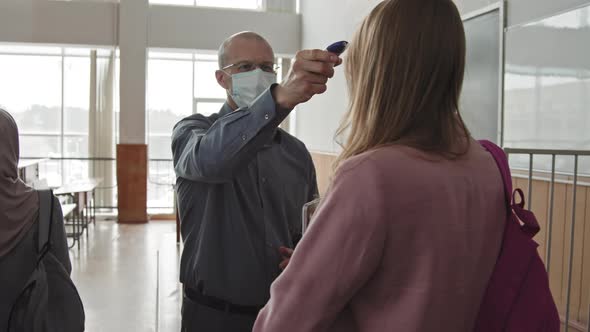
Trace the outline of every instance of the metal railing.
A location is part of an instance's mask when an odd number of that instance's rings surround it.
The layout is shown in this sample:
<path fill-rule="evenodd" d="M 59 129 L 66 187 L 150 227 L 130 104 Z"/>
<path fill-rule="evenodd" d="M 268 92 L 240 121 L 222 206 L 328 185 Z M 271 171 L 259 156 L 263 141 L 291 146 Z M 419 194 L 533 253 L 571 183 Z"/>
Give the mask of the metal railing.
<path fill-rule="evenodd" d="M 158 213 L 169 214 L 173 213 L 174 207 L 174 186 L 176 179 L 172 159 L 149 159 L 148 164 L 148 208 L 150 212 L 156 214 Z"/>
<path fill-rule="evenodd" d="M 534 181 L 539 178 L 543 181 L 549 181 L 549 194 L 547 228 L 547 236 L 545 242 L 545 263 L 549 277 L 552 266 L 551 258 L 553 234 L 555 202 L 556 170 L 556 160 L 558 157 L 563 158 L 573 158 L 573 168 L 570 173 L 561 171 L 561 176 L 567 176 L 565 181 L 560 182 L 567 185 L 571 184 L 572 188 L 571 219 L 571 227 L 569 235 L 569 251 L 567 259 L 567 286 L 565 306 L 565 316 L 562 320 L 565 325 L 565 332 L 570 331 L 571 317 L 572 285 L 573 269 L 575 250 L 575 239 L 577 202 L 577 198 L 580 175 L 580 159 L 590 157 L 590 151 L 576 150 L 558 150 L 526 149 L 504 148 L 507 156 L 521 155 L 528 156 L 529 163 L 527 172 L 528 186 L 528 208 L 535 212 L 532 202 L 534 193 L 533 188 Z M 551 158 L 551 165 L 549 173 L 549 180 L 545 176 L 535 177 L 535 173 L 543 175 L 547 173 L 534 170 L 535 157 L 545 156 Z M 590 237 L 582 240 L 587 242 L 585 245 L 590 246 Z M 586 329 L 590 332 L 590 322 L 586 321 Z M 589 279 L 586 291 L 590 294 L 590 281 Z M 590 320 L 590 305 L 589 303 L 587 320 Z M 590 186 L 590 184 L 584 184 L 585 187 Z M 580 291 L 584 291 L 582 284 Z M 567 219 L 563 221 L 567 224 Z"/>

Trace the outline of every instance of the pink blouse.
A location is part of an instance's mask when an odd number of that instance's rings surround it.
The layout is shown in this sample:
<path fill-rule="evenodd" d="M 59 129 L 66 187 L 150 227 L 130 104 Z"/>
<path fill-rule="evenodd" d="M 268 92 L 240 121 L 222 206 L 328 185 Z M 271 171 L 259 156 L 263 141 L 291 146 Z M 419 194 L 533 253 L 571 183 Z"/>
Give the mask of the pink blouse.
<path fill-rule="evenodd" d="M 449 160 L 403 146 L 381 148 L 352 158 L 341 166 L 329 191 L 286 269 L 272 286 L 270 300 L 259 315 L 254 328 L 256 332 L 364 331 L 369 332 L 394 331 L 471 331 L 488 281 L 500 249 L 506 213 L 501 177 L 491 156 L 473 140 L 469 152 L 459 160 Z"/>

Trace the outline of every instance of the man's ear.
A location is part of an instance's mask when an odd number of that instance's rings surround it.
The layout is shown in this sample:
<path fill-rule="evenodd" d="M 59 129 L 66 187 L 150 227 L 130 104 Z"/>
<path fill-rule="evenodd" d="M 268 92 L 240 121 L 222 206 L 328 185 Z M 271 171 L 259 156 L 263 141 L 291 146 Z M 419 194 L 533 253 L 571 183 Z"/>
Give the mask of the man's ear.
<path fill-rule="evenodd" d="M 221 70 L 217 70 L 215 73 L 218 84 L 226 90 L 227 90 L 230 88 L 230 84 L 229 80 L 231 80 L 231 77 L 227 74 L 225 73 Z"/>

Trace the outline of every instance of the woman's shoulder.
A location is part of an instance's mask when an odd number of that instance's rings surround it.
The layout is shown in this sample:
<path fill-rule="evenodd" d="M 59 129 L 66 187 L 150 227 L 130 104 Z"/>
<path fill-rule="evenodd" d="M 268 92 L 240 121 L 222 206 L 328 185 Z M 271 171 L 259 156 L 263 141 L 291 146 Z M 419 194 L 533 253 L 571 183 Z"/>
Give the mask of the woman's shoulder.
<path fill-rule="evenodd" d="M 427 160 L 436 159 L 436 156 L 431 156 L 411 147 L 399 145 L 391 145 L 370 150 L 350 158 L 341 163 L 338 169 L 339 173 L 360 172 L 371 170 L 376 174 L 384 171 L 389 172 L 410 167 L 417 162 Z"/>
<path fill-rule="evenodd" d="M 406 147 L 398 146 L 388 146 L 365 152 L 345 160 L 338 166 L 333 178 L 332 186 L 338 186 L 357 193 L 361 195 L 384 195 L 389 194 L 395 189 L 388 185 L 394 177 L 404 176 L 405 173 L 411 172 L 412 159 L 411 152 Z"/>

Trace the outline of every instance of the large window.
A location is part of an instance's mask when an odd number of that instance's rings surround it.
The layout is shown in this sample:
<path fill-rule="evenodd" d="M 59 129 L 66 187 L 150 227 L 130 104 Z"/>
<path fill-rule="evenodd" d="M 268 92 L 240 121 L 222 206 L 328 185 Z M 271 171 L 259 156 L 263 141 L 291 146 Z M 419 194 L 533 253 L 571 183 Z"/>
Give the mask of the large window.
<path fill-rule="evenodd" d="M 148 108 L 147 120 L 148 124 L 147 136 L 149 156 L 148 207 L 151 213 L 170 212 L 173 200 L 173 185 L 176 181 L 172 165 L 171 140 L 171 135 L 174 125 L 184 118 L 196 112 L 208 115 L 219 112 L 225 100 L 225 91 L 216 83 L 215 72 L 217 68 L 217 59 L 215 55 L 184 53 L 149 52 L 147 92 Z"/>
<path fill-rule="evenodd" d="M 64 183 L 89 178 L 89 161 L 84 159 L 89 158 L 89 117 L 91 80 L 90 75 L 91 70 L 90 49 L 80 48 L 43 47 L 19 45 L 0 45 L 0 106 L 13 115 L 19 127 L 20 135 L 20 151 L 21 159 L 34 158 L 55 158 L 42 164 L 43 176 L 51 187 L 58 187 Z"/>
<path fill-rule="evenodd" d="M 29 154 L 36 154 L 40 156 L 60 155 L 61 151 L 61 144 L 56 144 L 50 139 L 43 145 L 44 137 L 57 137 L 61 132 L 61 91 L 62 61 L 61 56 L 43 55 L 0 54 L 0 71 L 2 78 L 0 82 L 0 106 L 10 112 L 18 123 L 21 134 L 38 144 L 21 143 L 21 149 L 24 155 Z"/>
<path fill-rule="evenodd" d="M 154 159 L 171 158 L 170 143 L 171 145 L 170 137 L 173 126 L 182 118 L 192 113 L 192 63 L 188 61 L 153 59 L 149 61 L 148 72 L 148 123 L 149 129 L 148 144 L 150 152 L 150 158 Z"/>
<path fill-rule="evenodd" d="M 150 159 L 171 159 L 171 135 L 174 125 L 183 118 L 197 112 L 207 115 L 219 112 L 225 100 L 225 91 L 216 83 L 215 74 L 217 67 L 216 56 L 200 54 L 149 52 L 148 68 L 147 96 L 148 104 L 148 142 Z"/>

